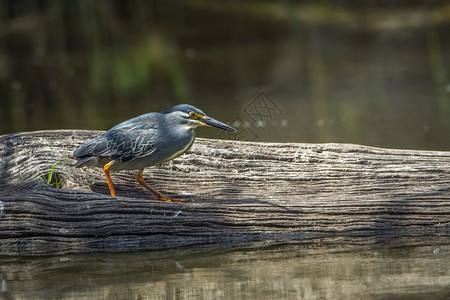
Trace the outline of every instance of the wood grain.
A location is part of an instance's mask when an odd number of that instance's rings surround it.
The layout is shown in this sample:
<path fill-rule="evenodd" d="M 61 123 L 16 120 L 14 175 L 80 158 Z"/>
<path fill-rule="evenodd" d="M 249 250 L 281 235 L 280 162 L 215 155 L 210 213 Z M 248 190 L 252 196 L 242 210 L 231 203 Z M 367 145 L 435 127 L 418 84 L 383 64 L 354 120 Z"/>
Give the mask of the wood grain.
<path fill-rule="evenodd" d="M 75 169 L 72 157 L 73 150 L 85 141 L 98 135 L 99 131 L 60 130 L 0 135 L 0 254 L 6 255 L 161 249 L 198 245 L 226 245 L 259 241 L 284 242 L 322 236 L 365 236 L 391 234 L 432 234 L 449 235 L 450 225 L 450 152 L 382 149 L 357 145 L 339 144 L 311 144 L 261 143 L 220 140 L 197 139 L 188 153 L 166 164 L 146 169 L 144 176 L 149 184 L 167 195 L 191 199 L 191 204 L 148 201 L 152 195 L 136 182 L 137 171 L 120 171 L 112 174 L 118 197 L 111 197 L 101 169 Z M 63 189 L 57 189 L 45 183 L 40 177 L 47 176 L 52 166 L 62 160 L 55 170 L 64 183 Z"/>

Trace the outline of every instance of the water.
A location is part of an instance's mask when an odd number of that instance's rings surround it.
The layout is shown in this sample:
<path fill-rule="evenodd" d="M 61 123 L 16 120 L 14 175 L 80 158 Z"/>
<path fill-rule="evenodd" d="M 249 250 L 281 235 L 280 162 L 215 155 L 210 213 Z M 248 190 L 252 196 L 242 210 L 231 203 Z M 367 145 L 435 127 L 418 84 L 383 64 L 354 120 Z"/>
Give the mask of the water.
<path fill-rule="evenodd" d="M 337 142 L 396 148 L 450 150 L 450 21 L 448 1 L 433 1 L 425 3 L 406 1 L 361 4 L 357 1 L 254 1 L 248 2 L 218 1 L 0 1 L 0 134 L 21 131 L 64 128 L 107 129 L 124 120 L 146 112 L 163 110 L 177 103 L 192 103 L 212 116 L 240 127 L 239 140 L 285 142 Z M 219 137 L 220 133 L 212 129 L 201 129 L 198 134 L 205 137 Z"/>
<path fill-rule="evenodd" d="M 2 287 L 0 298 L 7 299 L 291 299 L 444 299 L 450 295 L 450 250 L 448 237 L 430 239 L 430 245 L 424 245 L 416 239 L 403 239 L 401 244 L 397 239 L 388 239 L 375 243 L 369 239 L 354 239 L 350 241 L 311 240 L 296 244 L 261 247 L 246 247 L 235 249 L 218 248 L 184 249 L 166 251 L 113 254 L 71 255 L 39 258 L 22 257 L 18 258 L 0 258 Z"/>

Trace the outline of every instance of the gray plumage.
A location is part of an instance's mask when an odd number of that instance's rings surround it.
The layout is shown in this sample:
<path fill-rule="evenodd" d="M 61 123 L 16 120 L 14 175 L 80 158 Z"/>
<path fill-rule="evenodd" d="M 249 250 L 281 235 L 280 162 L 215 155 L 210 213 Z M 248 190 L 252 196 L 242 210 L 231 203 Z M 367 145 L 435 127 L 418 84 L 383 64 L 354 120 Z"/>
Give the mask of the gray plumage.
<path fill-rule="evenodd" d="M 227 125 L 208 117 L 198 119 L 191 116 L 192 112 L 202 116 L 206 116 L 204 112 L 199 109 L 187 104 L 181 104 L 162 112 L 155 112 L 142 115 L 119 124 L 98 137 L 87 142 L 74 151 L 74 158 L 78 159 L 76 167 L 88 166 L 101 167 L 111 161 L 115 161 L 110 170 L 141 169 L 150 166 L 154 166 L 179 156 L 190 148 L 195 138 L 195 128 L 204 125 L 214 126 L 225 130 L 236 131 Z"/>

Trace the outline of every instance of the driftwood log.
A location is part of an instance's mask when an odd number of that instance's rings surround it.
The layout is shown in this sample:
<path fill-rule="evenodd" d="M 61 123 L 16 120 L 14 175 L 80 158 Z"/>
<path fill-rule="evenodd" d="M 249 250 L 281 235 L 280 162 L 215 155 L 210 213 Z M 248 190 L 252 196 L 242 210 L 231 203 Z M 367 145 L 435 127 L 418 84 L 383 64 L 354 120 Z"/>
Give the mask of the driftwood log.
<path fill-rule="evenodd" d="M 166 194 L 190 199 L 192 203 L 171 203 L 148 200 L 152 195 L 136 182 L 136 172 L 126 171 L 111 173 L 119 197 L 111 197 L 101 169 L 77 169 L 72 166 L 75 161 L 71 157 L 74 149 L 85 141 L 98 135 L 97 131 L 62 130 L 0 135 L 0 255 L 75 253 L 102 251 L 122 251 L 148 249 L 162 249 L 199 245 L 233 245 L 250 242 L 286 242 L 316 237 L 342 236 L 347 237 L 394 234 L 450 236 L 450 152 L 399 150 L 383 149 L 349 144 L 300 144 L 260 143 L 220 140 L 197 139 L 189 152 L 169 163 L 146 169 L 144 175 L 149 183 Z M 53 171 L 64 186 L 60 190 L 46 183 L 51 167 L 62 160 Z"/>

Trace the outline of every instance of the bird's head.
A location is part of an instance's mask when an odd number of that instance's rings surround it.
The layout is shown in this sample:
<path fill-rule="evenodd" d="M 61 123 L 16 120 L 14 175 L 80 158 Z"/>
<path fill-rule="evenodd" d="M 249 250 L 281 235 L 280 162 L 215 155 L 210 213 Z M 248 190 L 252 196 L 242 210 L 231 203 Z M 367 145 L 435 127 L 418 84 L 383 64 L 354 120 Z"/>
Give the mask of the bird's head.
<path fill-rule="evenodd" d="M 193 129 L 194 129 L 200 126 L 204 126 L 215 127 L 223 130 L 232 131 L 236 132 L 237 130 L 230 126 L 226 124 L 207 116 L 203 111 L 191 105 L 185 104 L 181 104 L 173 107 L 163 112 L 163 114 L 170 115 L 174 122 L 178 122 L 180 124 L 184 124 Z"/>

